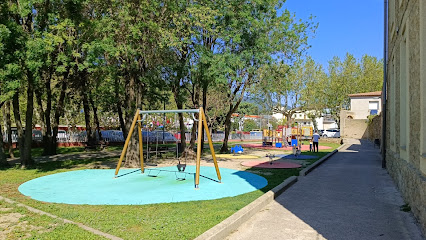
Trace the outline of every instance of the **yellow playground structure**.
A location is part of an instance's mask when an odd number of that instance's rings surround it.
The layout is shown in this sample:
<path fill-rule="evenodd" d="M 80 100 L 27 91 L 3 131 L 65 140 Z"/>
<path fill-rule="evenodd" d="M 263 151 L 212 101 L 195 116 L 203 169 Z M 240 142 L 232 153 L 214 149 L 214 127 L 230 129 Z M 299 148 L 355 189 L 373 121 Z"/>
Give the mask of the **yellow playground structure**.
<path fill-rule="evenodd" d="M 132 135 L 135 128 L 136 122 L 138 125 L 139 149 L 140 157 L 141 172 L 143 175 L 145 168 L 144 170 L 143 147 L 142 128 L 142 124 L 147 114 L 154 114 L 177 113 L 188 113 L 193 114 L 198 113 L 199 117 L 197 121 L 198 121 L 197 151 L 196 164 L 195 183 L 195 187 L 197 190 L 199 186 L 200 172 L 201 150 L 202 149 L 201 140 L 203 138 L 202 134 L 202 130 L 203 126 L 204 126 L 213 159 L 218 181 L 221 182 L 221 177 L 212 141 L 208 127 L 206 117 L 202 107 L 198 109 L 189 109 L 167 110 L 152 110 L 144 111 L 137 109 L 129 132 L 124 145 L 119 161 L 117 165 L 115 173 L 115 177 L 117 177 L 120 168 L 129 144 Z"/>

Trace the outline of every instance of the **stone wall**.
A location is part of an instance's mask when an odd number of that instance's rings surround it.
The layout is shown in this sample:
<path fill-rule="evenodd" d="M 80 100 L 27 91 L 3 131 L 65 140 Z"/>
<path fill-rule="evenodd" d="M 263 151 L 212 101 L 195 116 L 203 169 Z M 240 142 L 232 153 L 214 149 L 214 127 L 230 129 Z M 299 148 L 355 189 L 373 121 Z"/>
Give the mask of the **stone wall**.
<path fill-rule="evenodd" d="M 420 172 L 418 168 L 406 161 L 401 159 L 396 153 L 391 151 L 387 151 L 386 157 L 387 165 L 387 169 L 401 193 L 404 199 L 410 206 L 413 213 L 418 220 L 420 225 L 423 229 L 423 233 L 426 233 L 426 189 L 426 177 Z"/>
<path fill-rule="evenodd" d="M 372 141 L 373 141 L 376 139 L 377 139 L 381 140 L 382 136 L 382 115 L 380 114 L 373 118 L 371 122 L 369 122 L 367 129 L 366 136 L 363 137 L 366 138 Z"/>
<path fill-rule="evenodd" d="M 363 119 L 351 119 L 345 118 L 347 119 L 341 119 L 341 137 L 344 138 L 351 138 L 358 139 L 367 138 L 368 133 L 367 132 L 368 124 L 367 120 Z"/>
<path fill-rule="evenodd" d="M 389 31 L 387 69 L 387 96 L 386 143 L 386 167 L 403 196 L 405 201 L 410 205 L 414 215 L 419 221 L 424 233 L 426 234 L 426 171 L 420 167 L 426 163 L 425 144 L 422 140 L 421 136 L 425 131 L 426 116 L 422 118 L 422 112 L 426 112 L 425 105 L 421 101 L 424 91 L 421 83 L 425 81 L 425 76 L 421 77 L 422 71 L 421 64 L 426 62 L 426 0 L 389 0 Z"/>

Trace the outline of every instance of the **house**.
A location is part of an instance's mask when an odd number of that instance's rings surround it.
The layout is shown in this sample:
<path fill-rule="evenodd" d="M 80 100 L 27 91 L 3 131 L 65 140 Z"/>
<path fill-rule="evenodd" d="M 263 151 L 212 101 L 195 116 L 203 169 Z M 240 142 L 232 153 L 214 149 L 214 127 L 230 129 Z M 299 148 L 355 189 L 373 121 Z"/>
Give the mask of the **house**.
<path fill-rule="evenodd" d="M 369 115 L 376 115 L 380 113 L 381 111 L 381 96 L 382 92 L 381 91 L 377 91 L 375 92 L 371 92 L 351 94 L 348 95 L 350 99 L 350 109 L 351 115 L 353 119 L 367 119 Z"/>
<path fill-rule="evenodd" d="M 382 144 L 383 164 L 391 175 L 404 198 L 405 202 L 409 204 L 414 215 L 419 221 L 424 233 L 426 233 L 426 0 L 389 0 L 388 7 L 386 74 L 386 91 L 384 96 L 386 108 L 384 122 L 385 126 L 384 137 Z"/>
<path fill-rule="evenodd" d="M 310 126 L 315 128 L 315 127 L 319 130 L 323 130 L 335 128 L 338 128 L 336 121 L 330 114 L 326 114 L 322 113 L 317 115 L 321 115 L 321 117 L 318 117 L 313 120 L 310 116 L 313 112 L 314 110 L 303 111 L 299 110 L 294 113 L 291 117 L 294 123 L 295 123 L 300 126 Z M 314 123 L 315 120 L 315 125 Z"/>
<path fill-rule="evenodd" d="M 313 121 L 309 116 L 309 112 L 307 111 L 296 111 L 292 116 L 293 122 L 301 126 L 313 126 Z"/>

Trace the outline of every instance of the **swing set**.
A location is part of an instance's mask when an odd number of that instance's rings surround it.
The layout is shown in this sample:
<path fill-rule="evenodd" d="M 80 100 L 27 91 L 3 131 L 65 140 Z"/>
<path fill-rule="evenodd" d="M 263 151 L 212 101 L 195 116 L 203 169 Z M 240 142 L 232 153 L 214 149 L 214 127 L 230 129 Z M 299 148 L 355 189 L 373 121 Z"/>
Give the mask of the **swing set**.
<path fill-rule="evenodd" d="M 139 148 L 140 166 L 141 164 L 141 171 L 142 175 L 145 172 L 143 154 L 142 122 L 144 121 L 147 115 L 151 114 L 180 113 L 189 113 L 193 114 L 194 120 L 196 120 L 194 114 L 198 113 L 199 117 L 198 120 L 197 150 L 196 164 L 195 183 L 195 188 L 198 189 L 199 187 L 200 172 L 201 152 L 202 144 L 201 146 L 202 132 L 203 124 L 206 131 L 206 133 L 214 164 L 219 184 L 221 181 L 221 177 L 216 157 L 214 150 L 213 144 L 207 124 L 207 120 L 202 107 L 198 109 L 189 109 L 167 110 L 150 110 L 144 111 L 137 109 L 131 125 L 130 130 L 126 139 L 120 158 L 115 171 L 115 177 L 116 179 L 120 168 L 126 152 L 132 135 L 137 122 L 138 126 Z M 184 173 L 186 167 L 186 163 L 181 165 L 180 160 L 177 166 L 179 172 Z M 179 180 L 186 180 L 183 178 L 176 178 Z M 147 142 L 149 142 L 149 136 L 147 136 Z M 142 119 L 141 114 L 143 117 Z"/>

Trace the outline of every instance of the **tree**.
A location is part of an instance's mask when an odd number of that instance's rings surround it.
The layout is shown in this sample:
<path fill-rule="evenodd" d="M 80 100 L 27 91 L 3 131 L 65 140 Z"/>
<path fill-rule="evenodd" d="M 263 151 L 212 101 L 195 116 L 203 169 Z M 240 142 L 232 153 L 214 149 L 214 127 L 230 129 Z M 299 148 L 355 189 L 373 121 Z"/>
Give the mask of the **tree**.
<path fill-rule="evenodd" d="M 255 104 L 250 102 L 242 101 L 238 108 L 238 113 L 246 115 L 255 115 L 259 114 L 259 106 L 258 106 Z"/>
<path fill-rule="evenodd" d="M 231 121 L 230 120 L 232 115 L 237 109 L 245 94 L 246 90 L 259 83 L 261 79 L 261 69 L 278 62 L 287 62 L 291 63 L 295 57 L 300 55 L 307 48 L 308 31 L 312 26 L 310 22 L 296 21 L 294 16 L 287 10 L 283 11 L 282 15 L 278 16 L 276 10 L 281 7 L 280 2 L 276 1 L 257 1 L 257 4 L 242 4 L 238 2 L 232 4 L 224 18 L 224 22 L 227 27 L 228 33 L 223 47 L 222 54 L 216 58 L 216 62 L 213 66 L 220 69 L 219 74 L 222 86 L 226 89 L 228 93 L 227 104 L 229 108 L 225 121 L 225 138 L 220 152 L 228 152 L 228 138 L 230 130 Z"/>
<path fill-rule="evenodd" d="M 0 21 L 2 34 L 2 38 L 6 38 L 2 42 L 4 55 L 2 63 L 0 63 L 1 73 L 1 82 L 8 87 L 12 85 L 12 91 L 5 91 L 6 95 L 12 95 L 12 102 L 15 120 L 18 131 L 18 142 L 20 153 L 21 167 L 26 167 L 34 164 L 31 153 L 33 106 L 33 98 L 35 82 L 34 72 L 38 66 L 32 60 L 32 51 L 33 41 L 36 36 L 33 19 L 35 14 L 33 10 L 34 3 L 31 0 L 21 6 L 19 2 L 9 1 L 1 4 L 1 13 Z M 26 101 L 25 126 L 27 130 L 25 133 L 21 119 L 20 113 L 19 100 L 20 90 L 25 86 L 26 88 Z"/>
<path fill-rule="evenodd" d="M 286 117 L 288 126 L 292 126 L 292 116 L 296 111 L 301 109 L 302 103 L 301 105 L 302 92 L 304 88 L 303 76 L 304 70 L 304 64 L 300 60 L 291 65 L 285 64 L 281 62 L 267 66 L 261 69 L 260 79 L 261 83 L 251 90 L 253 97 L 263 104 L 263 108 L 269 110 L 268 113 L 273 112 L 281 113 Z"/>
<path fill-rule="evenodd" d="M 0 123 L 0 167 L 4 167 L 9 165 L 6 158 L 6 154 L 4 153 L 3 142 L 3 131 Z M 0 102 L 0 108 L 2 108 L 2 104 Z"/>
<path fill-rule="evenodd" d="M 329 61 L 328 72 L 328 77 L 323 85 L 324 87 L 323 92 L 325 109 L 339 122 L 340 120 L 340 111 L 343 107 L 347 109 L 350 105 L 348 94 L 375 91 L 380 91 L 382 84 L 382 66 L 377 58 L 364 55 L 361 60 L 361 64 L 352 54 L 347 53 L 343 61 L 336 57 Z"/>
<path fill-rule="evenodd" d="M 244 132 L 248 132 L 258 128 L 258 125 L 254 120 L 250 119 L 246 119 L 245 121 L 244 119 L 243 130 Z"/>

